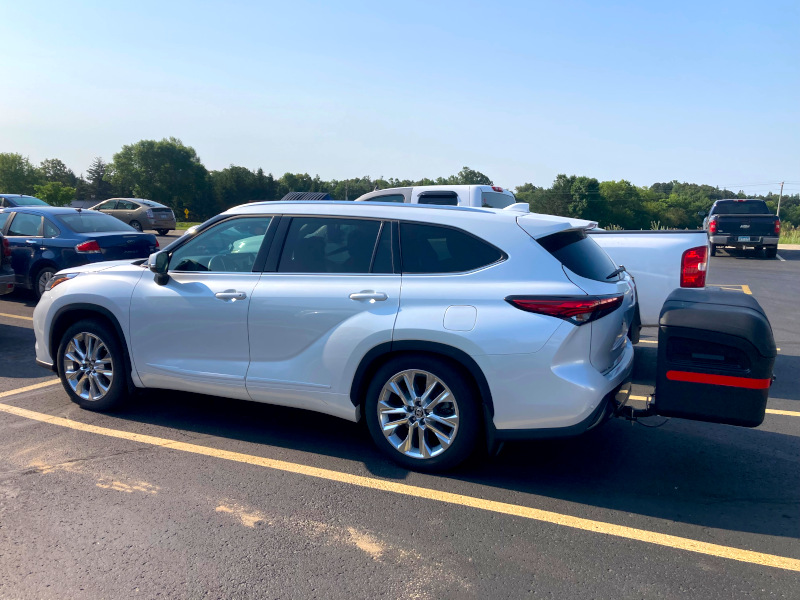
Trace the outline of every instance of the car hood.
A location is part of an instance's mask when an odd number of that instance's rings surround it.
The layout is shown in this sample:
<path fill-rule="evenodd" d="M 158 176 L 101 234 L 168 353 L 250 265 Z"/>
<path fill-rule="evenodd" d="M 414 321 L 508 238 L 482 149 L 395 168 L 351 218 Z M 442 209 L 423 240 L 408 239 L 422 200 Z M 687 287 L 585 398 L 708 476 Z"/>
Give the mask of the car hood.
<path fill-rule="evenodd" d="M 72 267 L 63 270 L 59 273 L 92 273 L 111 269 L 120 270 L 131 270 L 136 269 L 140 270 L 144 268 L 142 265 L 146 263 L 146 259 L 137 259 L 133 261 L 129 260 L 121 260 L 92 263 L 76 267 Z"/>

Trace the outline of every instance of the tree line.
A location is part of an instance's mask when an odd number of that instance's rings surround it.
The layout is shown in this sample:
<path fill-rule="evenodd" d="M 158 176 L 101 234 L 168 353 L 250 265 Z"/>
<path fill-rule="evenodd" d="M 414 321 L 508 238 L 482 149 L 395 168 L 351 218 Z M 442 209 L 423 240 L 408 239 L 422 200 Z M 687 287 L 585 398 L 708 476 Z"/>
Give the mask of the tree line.
<path fill-rule="evenodd" d="M 97 202 L 113 197 L 137 197 L 151 199 L 171 207 L 180 218 L 188 208 L 190 220 L 203 220 L 236 205 L 258 200 L 279 200 L 288 192 L 325 192 L 337 200 L 353 199 L 372 190 L 414 185 L 469 184 L 493 185 L 492 179 L 480 172 L 466 167 L 453 176 L 418 180 L 362 177 L 339 180 L 323 180 L 305 173 L 286 173 L 277 178 L 260 168 L 254 171 L 245 167 L 233 165 L 221 170 L 207 170 L 194 149 L 174 137 L 160 140 L 143 140 L 123 147 L 108 163 L 98 156 L 84 173 L 77 175 L 58 158 L 46 159 L 36 166 L 19 153 L 0 153 L 0 192 L 34 195 L 54 205 L 68 205 L 75 199 Z M 628 229 L 697 228 L 715 199 L 756 197 L 766 200 L 774 213 L 778 199 L 776 195 L 755 196 L 707 185 L 672 181 L 637 187 L 626 180 L 600 181 L 592 177 L 560 174 L 549 187 L 526 183 L 514 190 L 518 201 L 530 203 L 531 211 L 597 221 L 602 226 Z M 800 227 L 800 194 L 784 195 L 781 204 L 781 219 L 789 226 Z"/>

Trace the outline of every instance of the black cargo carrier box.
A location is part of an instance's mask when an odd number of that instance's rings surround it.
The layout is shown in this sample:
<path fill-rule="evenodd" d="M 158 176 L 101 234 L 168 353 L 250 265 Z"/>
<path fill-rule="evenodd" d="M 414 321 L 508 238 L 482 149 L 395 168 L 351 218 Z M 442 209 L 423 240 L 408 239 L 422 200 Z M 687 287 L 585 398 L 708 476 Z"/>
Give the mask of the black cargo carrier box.
<path fill-rule="evenodd" d="M 763 422 L 776 353 L 776 349 L 771 326 L 762 308 L 751 295 L 713 288 L 703 289 L 676 289 L 667 299 L 660 314 L 655 412 L 660 415 L 750 427 L 758 426 Z"/>

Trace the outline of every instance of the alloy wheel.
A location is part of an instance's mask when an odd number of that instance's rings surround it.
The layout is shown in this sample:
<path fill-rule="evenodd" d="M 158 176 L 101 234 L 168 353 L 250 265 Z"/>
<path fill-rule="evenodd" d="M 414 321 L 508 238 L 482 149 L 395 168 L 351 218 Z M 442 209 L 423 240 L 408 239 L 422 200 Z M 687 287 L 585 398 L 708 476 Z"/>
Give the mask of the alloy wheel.
<path fill-rule="evenodd" d="M 63 363 L 66 380 L 73 392 L 81 398 L 92 402 L 100 400 L 106 395 L 113 382 L 114 374 L 114 364 L 109 350 L 101 338 L 94 334 L 86 332 L 82 332 L 75 335 L 66 346 Z"/>
<path fill-rule="evenodd" d="M 435 375 L 423 370 L 404 370 L 394 375 L 382 388 L 377 405 L 377 410 L 380 426 L 384 436 L 395 449 L 406 456 L 417 459 L 428 459 L 443 454 L 453 443 L 459 430 L 459 412 L 457 400 L 447 385 Z"/>

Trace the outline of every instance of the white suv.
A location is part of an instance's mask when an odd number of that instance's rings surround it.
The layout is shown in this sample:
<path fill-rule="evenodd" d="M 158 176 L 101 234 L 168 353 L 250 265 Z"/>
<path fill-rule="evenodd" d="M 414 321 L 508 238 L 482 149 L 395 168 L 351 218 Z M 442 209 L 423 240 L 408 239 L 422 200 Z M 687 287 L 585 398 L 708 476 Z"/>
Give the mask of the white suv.
<path fill-rule="evenodd" d="M 601 423 L 615 407 L 615 397 L 629 380 L 634 350 L 626 335 L 636 307 L 633 282 L 583 230 L 564 219 L 539 217 L 510 210 L 349 202 L 269 203 L 246 204 L 221 214 L 144 261 L 103 263 L 62 271 L 53 278 L 34 312 L 37 362 L 58 372 L 69 396 L 84 408 L 103 411 L 116 406 L 135 388 L 166 388 L 310 409 L 354 421 L 364 418 L 376 443 L 395 460 L 410 468 L 447 469 L 465 459 L 483 438 L 491 447 L 501 439 L 574 435 Z"/>

